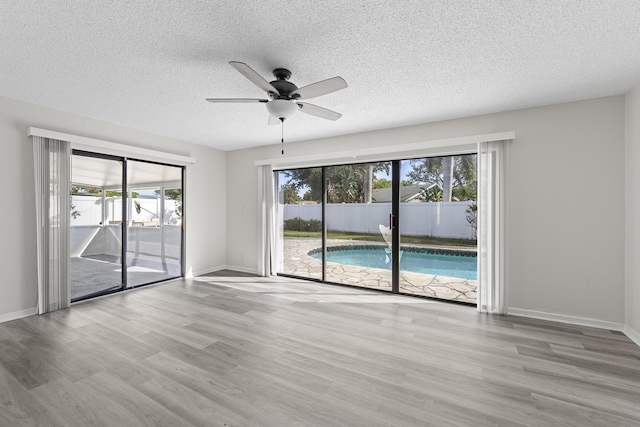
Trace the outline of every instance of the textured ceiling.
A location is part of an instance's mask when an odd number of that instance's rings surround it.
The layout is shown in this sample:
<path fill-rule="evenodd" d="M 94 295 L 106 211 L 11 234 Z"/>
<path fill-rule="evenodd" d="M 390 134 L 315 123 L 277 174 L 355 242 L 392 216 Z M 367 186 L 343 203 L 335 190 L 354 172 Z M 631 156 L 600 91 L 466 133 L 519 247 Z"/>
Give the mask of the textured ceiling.
<path fill-rule="evenodd" d="M 0 12 L 0 95 L 6 96 L 216 148 L 228 150 L 279 143 L 280 126 L 267 126 L 268 114 L 263 104 L 209 104 L 205 97 L 262 97 L 266 95 L 227 63 L 232 60 L 245 62 L 269 81 L 273 68 L 282 67 L 292 70 L 291 82 L 301 86 L 338 75 L 347 80 L 349 88 L 309 101 L 344 114 L 334 122 L 299 113 L 285 124 L 285 140 L 290 142 L 611 95 L 622 94 L 640 82 L 640 5 L 636 0 L 406 1 L 345 1 L 244 0 L 238 1 L 176 0 L 23 0 L 3 2 Z"/>

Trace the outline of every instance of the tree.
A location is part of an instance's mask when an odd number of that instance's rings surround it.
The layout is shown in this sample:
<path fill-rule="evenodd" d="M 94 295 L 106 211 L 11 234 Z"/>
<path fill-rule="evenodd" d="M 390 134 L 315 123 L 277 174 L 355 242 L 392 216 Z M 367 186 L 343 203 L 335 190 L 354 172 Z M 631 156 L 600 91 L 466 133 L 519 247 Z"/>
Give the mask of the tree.
<path fill-rule="evenodd" d="M 393 183 L 389 180 L 385 178 L 375 178 L 372 184 L 372 189 L 391 188 Z"/>
<path fill-rule="evenodd" d="M 460 200 L 476 200 L 477 194 L 477 179 L 476 175 L 477 167 L 477 155 L 473 154 L 469 154 L 471 155 L 455 156 L 454 177 L 454 186 L 452 192 L 453 196 Z"/>
<path fill-rule="evenodd" d="M 329 203 L 362 203 L 364 199 L 363 182 L 364 184 L 364 170 L 350 165 L 344 165 L 328 168 L 327 197 Z"/>
<path fill-rule="evenodd" d="M 299 195 L 296 187 L 291 183 L 281 185 L 280 190 L 279 200 L 282 200 L 282 203 L 287 204 L 296 204 L 300 203 L 301 199 Z"/>
<path fill-rule="evenodd" d="M 177 202 L 175 212 L 181 219 L 182 215 L 182 189 L 178 188 L 179 189 L 165 189 L 164 194 L 167 199 L 175 200 Z M 156 190 L 156 193 L 159 194 L 159 190 Z"/>
<path fill-rule="evenodd" d="M 426 202 L 441 202 L 443 199 L 443 192 L 438 186 L 434 186 L 427 189 L 423 189 L 420 194 L 419 199 Z"/>
<path fill-rule="evenodd" d="M 302 169 L 294 169 L 281 171 L 288 180 L 288 184 L 294 187 L 297 193 L 300 189 L 309 188 L 305 193 L 304 200 L 320 202 L 322 201 L 322 168 L 306 168 Z"/>
<path fill-rule="evenodd" d="M 178 221 L 182 216 L 183 208 L 182 201 L 182 189 L 178 188 L 172 189 L 165 189 L 164 192 L 165 198 L 176 201 L 176 207 L 174 211 L 178 218 Z M 136 201 L 136 209 L 139 214 L 141 209 L 139 209 L 140 205 Z M 154 190 L 155 195 L 160 195 L 161 190 Z M 171 216 L 173 214 L 167 211 L 167 216 Z"/>
<path fill-rule="evenodd" d="M 75 195 L 84 196 L 82 195 L 97 196 L 102 196 L 103 189 L 95 187 L 82 186 L 76 185 L 71 185 L 71 196 L 70 201 L 71 217 L 75 219 L 80 216 L 81 216 L 81 212 L 76 210 L 76 206 L 72 202 L 72 197 Z M 110 198 L 122 198 L 122 191 L 105 190 L 105 197 Z M 132 198 L 138 198 L 138 193 L 134 192 L 132 194 Z M 101 199 L 95 201 L 96 204 L 101 204 Z"/>
<path fill-rule="evenodd" d="M 365 165 L 365 172 L 363 182 L 363 193 L 364 191 L 363 198 L 365 203 L 371 203 L 372 199 L 373 187 L 373 182 L 375 177 L 374 172 L 374 163 L 369 163 Z"/>
<path fill-rule="evenodd" d="M 407 177 L 414 183 L 434 183 L 442 188 L 443 184 L 443 157 L 433 157 L 431 158 L 426 158 L 409 160 L 412 170 L 407 173 Z"/>
<path fill-rule="evenodd" d="M 71 185 L 71 195 L 90 195 L 101 196 L 103 189 L 95 187 L 79 186 L 75 186 Z M 105 197 L 110 198 L 122 198 L 122 191 L 106 190 L 105 193 Z M 136 192 L 132 192 L 132 198 L 138 198 L 138 193 Z"/>
<path fill-rule="evenodd" d="M 477 229 L 478 225 L 477 220 L 477 210 L 478 208 L 476 203 L 473 203 L 469 205 L 465 212 L 466 214 L 466 219 L 470 226 L 472 227 L 474 235 L 474 238 L 477 238 Z"/>
<path fill-rule="evenodd" d="M 391 162 L 377 162 L 375 163 L 333 166 L 327 168 L 327 188 L 329 201 L 336 200 L 353 203 L 371 202 L 372 194 L 376 180 L 375 172 L 385 171 L 388 175 L 391 166 Z M 305 169 L 295 169 L 282 171 L 289 184 L 293 185 L 298 192 L 306 188 L 304 199 L 320 202 L 322 198 L 322 168 L 307 168 Z"/>
<path fill-rule="evenodd" d="M 453 172 L 453 159 L 451 156 L 443 157 L 443 183 L 442 187 L 443 199 L 441 199 L 445 202 L 451 202 L 452 198 Z"/>
<path fill-rule="evenodd" d="M 476 160 L 477 156 L 473 154 L 450 157 L 451 161 L 451 199 L 466 200 L 476 200 Z M 407 178 L 416 183 L 435 183 L 445 192 L 448 185 L 445 181 L 445 157 L 434 157 L 411 160 L 412 170 L 407 173 Z M 444 199 L 446 202 L 446 193 Z"/>

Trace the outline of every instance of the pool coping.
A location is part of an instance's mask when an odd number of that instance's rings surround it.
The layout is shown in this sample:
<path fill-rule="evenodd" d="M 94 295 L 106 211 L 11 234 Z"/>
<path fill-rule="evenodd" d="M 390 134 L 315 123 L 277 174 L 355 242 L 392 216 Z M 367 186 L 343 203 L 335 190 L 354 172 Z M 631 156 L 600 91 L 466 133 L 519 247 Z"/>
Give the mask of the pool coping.
<path fill-rule="evenodd" d="M 473 304 L 477 304 L 477 280 L 457 278 L 401 271 L 400 276 L 400 289 L 402 293 L 412 295 L 424 296 Z M 283 274 L 318 280 L 322 278 L 322 272 L 321 261 L 309 255 L 312 250 L 318 249 L 319 239 L 315 238 L 293 237 L 286 237 L 282 243 L 282 255 L 278 271 Z M 327 262 L 326 275 L 325 279 L 329 282 L 382 290 L 391 291 L 391 276 L 387 270 L 369 267 L 363 267 Z M 366 246 L 379 248 L 388 246 L 384 241 L 379 244 L 365 244 L 357 243 L 352 240 L 327 239 L 327 247 L 343 247 Z M 431 245 L 417 246 L 411 246 L 426 251 L 458 251 L 467 253 L 476 254 L 477 250 L 452 247 L 435 247 Z"/>
<path fill-rule="evenodd" d="M 458 249 L 442 248 L 401 245 L 400 248 L 400 252 L 419 253 L 423 253 L 443 255 L 461 256 L 466 257 L 477 257 L 477 250 L 467 249 Z M 365 250 L 376 249 L 389 246 L 388 245 L 376 244 L 344 244 L 342 245 L 330 246 L 326 247 L 328 252 L 334 252 L 348 250 Z M 313 249 L 307 253 L 310 256 L 323 252 L 321 247 Z"/>

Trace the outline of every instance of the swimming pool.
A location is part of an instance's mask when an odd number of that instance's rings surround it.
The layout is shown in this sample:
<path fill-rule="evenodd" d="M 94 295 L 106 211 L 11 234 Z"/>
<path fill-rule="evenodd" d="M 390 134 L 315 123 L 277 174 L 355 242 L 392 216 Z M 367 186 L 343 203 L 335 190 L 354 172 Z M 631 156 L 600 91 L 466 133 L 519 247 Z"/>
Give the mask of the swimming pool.
<path fill-rule="evenodd" d="M 475 251 L 469 251 L 408 247 L 401 247 L 402 253 L 400 260 L 400 269 L 405 271 L 473 280 L 477 280 L 477 259 Z M 327 248 L 327 261 L 343 264 L 391 270 L 391 257 L 386 246 L 360 245 L 358 246 L 336 246 Z M 322 249 L 314 249 L 308 254 L 318 259 L 322 259 Z"/>

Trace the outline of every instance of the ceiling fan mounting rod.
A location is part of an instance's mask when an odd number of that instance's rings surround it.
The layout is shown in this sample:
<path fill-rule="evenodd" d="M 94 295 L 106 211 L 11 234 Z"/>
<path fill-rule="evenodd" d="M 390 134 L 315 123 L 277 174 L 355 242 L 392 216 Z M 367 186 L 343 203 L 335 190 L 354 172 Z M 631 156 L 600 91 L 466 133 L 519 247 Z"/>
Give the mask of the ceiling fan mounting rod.
<path fill-rule="evenodd" d="M 291 72 L 287 69 L 281 68 L 277 68 L 273 70 L 273 74 L 276 79 L 281 80 L 285 80 L 285 81 L 289 80 L 291 76 Z"/>

